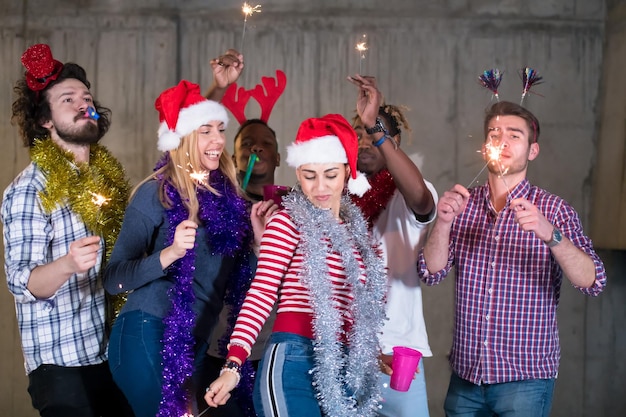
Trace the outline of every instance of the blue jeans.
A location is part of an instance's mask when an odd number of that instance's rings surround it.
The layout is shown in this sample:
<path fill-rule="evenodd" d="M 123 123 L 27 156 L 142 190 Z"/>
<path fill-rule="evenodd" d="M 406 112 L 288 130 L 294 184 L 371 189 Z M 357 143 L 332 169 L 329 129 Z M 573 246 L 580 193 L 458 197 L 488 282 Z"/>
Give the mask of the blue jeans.
<path fill-rule="evenodd" d="M 109 344 L 109 364 L 113 378 L 125 395 L 134 411 L 136 417 L 153 417 L 157 414 L 162 395 L 162 358 L 161 353 L 164 328 L 162 319 L 138 310 L 122 313 L 116 320 L 112 328 Z M 207 347 L 207 343 L 196 343 L 197 352 L 194 364 L 194 376 L 193 401 L 195 409 L 195 400 L 199 395 L 199 389 L 204 395 L 204 388 L 211 381 L 202 381 L 202 385 L 197 385 L 196 376 L 201 373 Z"/>
<path fill-rule="evenodd" d="M 301 336 L 290 333 L 279 332 L 272 334 L 266 346 L 265 353 L 260 363 L 255 382 L 254 397 L 255 411 L 259 417 L 295 416 L 300 417 L 321 417 L 322 415 L 313 385 L 310 371 L 314 366 L 314 356 L 312 340 Z"/>
<path fill-rule="evenodd" d="M 122 393 L 114 383 L 106 362 L 99 365 L 72 367 L 65 367 L 54 365 L 42 365 L 28 375 L 29 381 L 28 391 L 31 396 L 33 406 L 44 417 L 65 417 L 70 416 L 93 417 L 109 417 L 132 416 L 132 412 Z"/>
<path fill-rule="evenodd" d="M 451 417 L 461 416 L 468 417 L 548 417 L 550 412 L 552 402 L 555 379 L 535 379 L 493 384 L 476 385 L 459 377 L 454 373 L 452 373 L 446 399 L 444 405 L 446 416 Z"/>
<path fill-rule="evenodd" d="M 423 359 L 419 363 L 419 372 L 411 383 L 409 390 L 405 392 L 396 391 L 390 387 L 390 376 L 380 372 L 379 375 L 379 384 L 381 387 L 382 400 L 379 408 L 377 412 L 377 416 L 392 417 L 429 417 L 429 412 L 425 379 Z"/>

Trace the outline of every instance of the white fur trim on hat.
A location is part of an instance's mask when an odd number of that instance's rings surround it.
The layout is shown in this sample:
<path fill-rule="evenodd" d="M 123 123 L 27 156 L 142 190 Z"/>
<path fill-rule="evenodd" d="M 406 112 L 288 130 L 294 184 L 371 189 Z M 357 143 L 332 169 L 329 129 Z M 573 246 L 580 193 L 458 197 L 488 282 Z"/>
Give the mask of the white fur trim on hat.
<path fill-rule="evenodd" d="M 304 142 L 295 142 L 287 147 L 287 157 L 286 161 L 289 166 L 296 168 L 302 165 L 312 163 L 348 163 L 346 152 L 341 142 L 338 137 L 329 135 L 313 139 L 310 139 Z"/>
<path fill-rule="evenodd" d="M 352 194 L 356 195 L 361 198 L 371 187 L 371 186 L 365 175 L 361 172 L 357 172 L 357 176 L 355 179 L 351 177 L 348 181 L 348 191 Z"/>
<path fill-rule="evenodd" d="M 205 100 L 184 108 L 180 111 L 175 131 L 170 130 L 165 122 L 161 123 L 158 133 L 158 149 L 161 151 L 167 151 L 175 149 L 180 145 L 180 138 L 189 134 L 203 125 L 211 121 L 220 121 L 224 123 L 224 128 L 226 128 L 228 123 L 228 116 L 225 107 L 217 102 L 209 100 Z"/>
<path fill-rule="evenodd" d="M 163 152 L 175 149 L 180 145 L 181 136 L 175 132 L 169 130 L 168 125 L 164 122 L 160 124 L 158 132 L 158 141 L 157 146 L 158 150 Z"/>

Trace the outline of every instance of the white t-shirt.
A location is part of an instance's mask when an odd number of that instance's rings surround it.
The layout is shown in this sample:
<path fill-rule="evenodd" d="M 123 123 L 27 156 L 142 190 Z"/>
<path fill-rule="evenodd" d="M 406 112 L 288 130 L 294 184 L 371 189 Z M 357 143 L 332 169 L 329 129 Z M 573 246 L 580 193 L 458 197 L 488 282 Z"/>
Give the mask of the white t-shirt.
<path fill-rule="evenodd" d="M 397 189 L 392 196 L 387 206 L 376 221 L 372 231 L 375 240 L 381 243 L 381 247 L 388 269 L 389 290 L 387 294 L 386 311 L 388 319 L 384 324 L 383 333 L 380 338 L 380 343 L 383 353 L 391 354 L 393 346 L 406 346 L 419 350 L 425 358 L 432 356 L 428 341 L 423 312 L 422 295 L 417 269 L 418 252 L 425 242 L 428 226 L 435 218 L 436 211 L 434 208 L 430 219 L 424 223 L 418 221 L 412 211 L 407 205 L 401 193 Z M 437 193 L 433 185 L 429 182 L 425 182 L 433 197 L 436 206 L 438 199 Z"/>

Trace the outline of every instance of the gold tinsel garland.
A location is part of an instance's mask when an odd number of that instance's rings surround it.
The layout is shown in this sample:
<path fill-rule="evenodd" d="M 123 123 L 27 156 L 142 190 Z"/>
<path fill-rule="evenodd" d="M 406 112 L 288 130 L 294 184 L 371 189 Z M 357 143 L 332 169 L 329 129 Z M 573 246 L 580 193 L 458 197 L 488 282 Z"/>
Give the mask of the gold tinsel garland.
<path fill-rule="evenodd" d="M 59 205 L 68 205 L 72 211 L 80 217 L 90 231 L 104 239 L 105 264 L 108 260 L 121 227 L 130 190 L 130 186 L 122 166 L 104 147 L 96 144 L 90 145 L 90 163 L 76 163 L 71 152 L 63 150 L 48 139 L 37 139 L 30 151 L 31 159 L 46 175 L 46 188 L 39 194 L 44 211 L 49 214 Z M 109 298 L 109 322 L 117 316 L 125 300 L 124 295 Z"/>

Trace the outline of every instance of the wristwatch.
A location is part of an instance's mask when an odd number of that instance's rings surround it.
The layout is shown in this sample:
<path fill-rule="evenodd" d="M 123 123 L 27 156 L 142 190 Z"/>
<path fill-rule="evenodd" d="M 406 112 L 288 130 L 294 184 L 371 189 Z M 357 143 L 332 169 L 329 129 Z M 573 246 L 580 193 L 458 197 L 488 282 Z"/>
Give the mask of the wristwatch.
<path fill-rule="evenodd" d="M 366 133 L 371 135 L 372 134 L 379 132 L 384 132 L 388 136 L 388 132 L 381 118 L 377 116 L 376 121 L 376 122 L 374 126 L 370 128 L 369 127 L 365 127 L 365 129 Z"/>
<path fill-rule="evenodd" d="M 551 248 L 559 244 L 562 240 L 562 235 L 559 229 L 555 227 L 554 226 L 552 233 L 552 237 L 550 241 L 546 242 L 546 245 Z"/>

